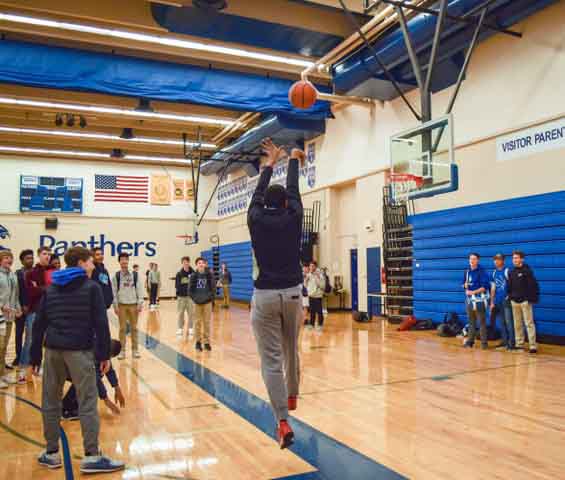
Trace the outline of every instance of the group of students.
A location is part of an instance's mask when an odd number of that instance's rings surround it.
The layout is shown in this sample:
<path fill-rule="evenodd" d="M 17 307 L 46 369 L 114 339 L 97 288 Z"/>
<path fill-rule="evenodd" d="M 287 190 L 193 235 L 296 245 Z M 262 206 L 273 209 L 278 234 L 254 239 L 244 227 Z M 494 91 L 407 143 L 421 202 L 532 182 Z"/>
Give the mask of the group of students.
<path fill-rule="evenodd" d="M 305 324 L 306 328 L 310 330 L 314 328 L 318 331 L 323 330 L 324 320 L 324 312 L 323 301 L 324 297 L 327 293 L 327 288 L 329 284 L 326 274 L 322 270 L 318 268 L 317 262 L 313 261 L 303 266 L 303 277 L 302 290 Z"/>
<path fill-rule="evenodd" d="M 93 263 L 93 256 L 100 259 L 100 255 L 81 247 L 71 247 L 65 254 L 66 269 L 52 263 L 50 249 L 42 247 L 37 250 L 38 262 L 34 265 L 34 252 L 26 249 L 20 253 L 21 269 L 12 273 L 13 254 L 8 250 L 0 251 L 0 366 L 2 370 L 2 388 L 7 388 L 10 384 L 25 383 L 35 376 L 42 377 L 42 412 L 44 436 L 47 444 L 46 449 L 38 458 L 38 463 L 51 469 L 60 468 L 62 464 L 59 448 L 61 413 L 69 420 L 80 419 L 85 454 L 80 467 L 82 473 L 105 473 L 124 469 L 124 463 L 110 459 L 101 453 L 98 442 L 100 425 L 98 410 L 98 397 L 102 398 L 113 411 L 119 412 L 118 406 L 110 399 L 102 381 L 106 375 L 115 391 L 115 400 L 122 408 L 126 404 L 110 359 L 121 350 L 121 343 L 111 339 L 106 310 L 114 301 L 108 288 L 110 280 L 102 263 Z M 16 325 L 16 358 L 13 365 L 18 369 L 15 378 L 6 373 L 6 352 L 14 322 Z M 63 386 L 68 380 L 72 383 L 62 399 Z"/>
<path fill-rule="evenodd" d="M 473 348 L 476 336 L 476 321 L 480 322 L 480 336 L 482 349 L 488 348 L 488 337 L 486 319 L 487 311 L 490 311 L 491 323 L 495 326 L 499 319 L 502 340 L 497 348 L 504 348 L 510 351 L 524 350 L 524 324 L 527 330 L 529 354 L 537 354 L 536 331 L 532 306 L 538 302 L 540 293 L 539 286 L 532 269 L 524 262 L 525 254 L 521 251 L 517 250 L 512 253 L 512 268 L 506 268 L 505 263 L 505 256 L 499 252 L 493 257 L 494 268 L 490 275 L 480 264 L 480 255 L 476 253 L 469 254 L 469 267 L 465 272 L 463 282 L 466 301 L 466 310 L 469 322 L 469 328 L 468 337 L 464 344 L 465 348 Z"/>

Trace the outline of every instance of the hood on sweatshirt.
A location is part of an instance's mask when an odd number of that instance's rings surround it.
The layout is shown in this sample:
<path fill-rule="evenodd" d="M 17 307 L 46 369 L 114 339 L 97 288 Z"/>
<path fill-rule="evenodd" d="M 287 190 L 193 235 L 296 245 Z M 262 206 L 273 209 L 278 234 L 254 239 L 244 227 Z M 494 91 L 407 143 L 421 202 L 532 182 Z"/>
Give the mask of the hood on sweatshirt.
<path fill-rule="evenodd" d="M 52 281 L 54 285 L 61 286 L 65 286 L 74 280 L 78 278 L 86 278 L 86 271 L 79 267 L 70 267 L 54 272 L 52 276 Z"/>

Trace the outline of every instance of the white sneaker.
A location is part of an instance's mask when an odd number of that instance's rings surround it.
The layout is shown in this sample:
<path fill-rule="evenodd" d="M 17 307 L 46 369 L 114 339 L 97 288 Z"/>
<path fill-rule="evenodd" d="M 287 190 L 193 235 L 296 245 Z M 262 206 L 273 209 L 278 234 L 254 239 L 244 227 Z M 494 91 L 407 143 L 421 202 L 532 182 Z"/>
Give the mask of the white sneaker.
<path fill-rule="evenodd" d="M 323 329 L 323 327 L 319 325 L 318 325 L 315 327 L 316 331 L 321 332 Z"/>
<path fill-rule="evenodd" d="M 122 351 L 118 356 L 118 360 L 124 360 L 126 357 L 126 355 L 124 351 Z"/>
<path fill-rule="evenodd" d="M 7 375 L 6 375 L 0 379 L 5 383 L 9 385 L 13 385 L 18 383 L 17 379 L 11 376 Z"/>
<path fill-rule="evenodd" d="M 1 378 L 0 381 L 0 389 L 6 389 L 10 386 L 6 383 L 5 383 Z"/>
<path fill-rule="evenodd" d="M 327 309 L 323 309 L 323 313 L 324 315 L 328 315 L 328 310 Z"/>
<path fill-rule="evenodd" d="M 138 351 L 134 351 L 133 354 L 133 358 L 139 359 L 140 357 L 141 359 L 141 355 Z"/>
<path fill-rule="evenodd" d="M 189 337 L 193 337 L 194 335 L 194 328 L 189 328 Z"/>
<path fill-rule="evenodd" d="M 183 329 L 178 329 L 176 333 L 176 336 L 181 337 L 183 333 Z"/>

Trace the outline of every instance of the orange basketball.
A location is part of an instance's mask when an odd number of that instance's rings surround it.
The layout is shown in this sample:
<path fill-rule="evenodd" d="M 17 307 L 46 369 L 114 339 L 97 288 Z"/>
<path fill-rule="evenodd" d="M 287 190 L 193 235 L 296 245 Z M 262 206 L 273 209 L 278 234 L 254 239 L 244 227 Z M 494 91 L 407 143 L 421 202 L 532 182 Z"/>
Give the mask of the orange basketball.
<path fill-rule="evenodd" d="M 295 108 L 302 109 L 307 109 L 313 106 L 317 100 L 317 90 L 311 82 L 301 80 L 292 85 L 289 91 L 289 101 Z"/>

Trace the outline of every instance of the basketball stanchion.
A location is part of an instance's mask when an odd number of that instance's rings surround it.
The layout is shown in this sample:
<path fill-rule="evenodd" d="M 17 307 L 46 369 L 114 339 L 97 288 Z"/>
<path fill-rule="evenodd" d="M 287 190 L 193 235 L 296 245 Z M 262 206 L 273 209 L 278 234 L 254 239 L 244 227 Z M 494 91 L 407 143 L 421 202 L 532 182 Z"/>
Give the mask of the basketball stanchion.
<path fill-rule="evenodd" d="M 63 428 L 60 426 L 60 432 L 62 448 L 63 458 L 63 463 L 65 476 L 65 480 L 74 480 L 74 476 L 70 449 L 67 436 Z"/>

